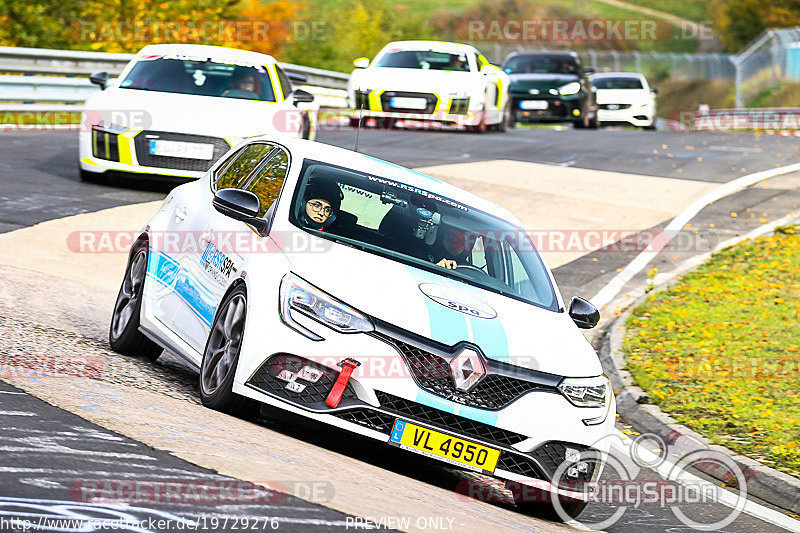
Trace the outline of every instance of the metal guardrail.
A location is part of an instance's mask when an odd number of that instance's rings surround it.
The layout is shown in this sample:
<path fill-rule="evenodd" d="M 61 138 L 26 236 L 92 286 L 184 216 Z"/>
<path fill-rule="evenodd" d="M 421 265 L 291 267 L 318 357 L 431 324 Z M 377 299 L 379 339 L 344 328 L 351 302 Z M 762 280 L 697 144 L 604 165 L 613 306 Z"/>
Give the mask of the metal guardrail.
<path fill-rule="evenodd" d="M 7 111 L 34 111 L 32 104 L 47 104 L 46 110 L 59 111 L 80 110 L 80 104 L 93 92 L 100 89 L 88 81 L 88 74 L 99 71 L 105 71 L 114 76 L 118 75 L 135 55 L 130 54 L 8 47 L 0 47 L 0 109 Z M 319 104 L 325 107 L 344 107 L 345 90 L 349 74 L 286 63 L 279 63 L 286 71 L 306 75 L 308 79 L 301 87 L 315 94 Z M 37 105 L 36 111 L 42 110 L 42 105 Z"/>

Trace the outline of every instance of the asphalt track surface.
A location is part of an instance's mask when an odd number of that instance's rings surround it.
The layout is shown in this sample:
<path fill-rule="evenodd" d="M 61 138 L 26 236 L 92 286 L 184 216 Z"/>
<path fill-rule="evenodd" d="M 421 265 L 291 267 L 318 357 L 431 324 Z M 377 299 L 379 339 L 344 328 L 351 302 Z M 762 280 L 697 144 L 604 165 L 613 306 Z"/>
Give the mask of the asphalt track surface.
<path fill-rule="evenodd" d="M 459 133 L 361 130 L 359 142 L 360 151 L 406 166 L 416 167 L 472 161 L 506 159 L 720 183 L 748 173 L 796 162 L 800 140 L 793 137 L 634 131 L 630 130 L 566 131 L 546 130 L 517 130 L 504 134 L 479 135 Z M 147 464 L 154 459 L 181 479 L 220 481 L 223 477 L 89 423 L 75 416 L 0 382 L 0 421 L 4 447 L 19 439 L 20 451 L 4 450 L 0 473 L 0 509 L 11 507 L 13 498 L 25 499 L 25 505 L 34 505 L 34 500 L 47 500 L 46 506 L 69 499 L 69 486 L 79 480 L 107 479 L 111 463 L 117 480 L 127 475 L 147 479 Z M 2 132 L 0 147 L 0 233 L 56 218 L 163 198 L 166 187 L 123 183 L 104 185 L 79 182 L 76 165 L 77 137 L 74 132 Z M 797 208 L 800 193 L 791 186 L 771 188 L 752 188 L 710 205 L 694 221 L 696 239 L 703 238 L 703 243 L 664 252 L 654 263 L 666 268 L 718 242 L 757 226 L 762 212 L 774 219 Z M 325 530 L 341 526 L 343 514 L 287 496 L 277 504 L 242 510 L 204 506 L 150 506 L 138 511 L 141 515 L 167 513 L 196 518 L 204 512 L 256 517 L 281 515 L 287 519 L 279 530 L 306 530 L 315 524 Z M 554 270 L 564 296 L 593 294 L 632 258 L 633 253 L 593 253 Z M 353 444 L 345 436 L 321 440 L 313 429 L 291 426 L 264 431 L 280 431 L 344 454 L 355 455 L 390 472 L 405 473 L 406 456 L 389 456 L 370 443 Z M 622 520 L 606 530 L 615 532 L 662 531 L 690 531 L 666 509 L 646 504 L 627 510 Z M 406 473 L 431 485 L 452 488 L 458 477 L 451 469 L 432 463 L 424 472 Z M 722 531 L 741 532 L 781 531 L 775 526 L 744 514 Z M 356 140 L 354 131 L 321 131 L 318 140 L 350 148 Z M 709 520 L 730 512 L 725 506 L 711 503 L 694 506 L 691 514 Z M 612 506 L 590 506 L 581 518 L 598 520 L 614 511 Z M 105 334 L 89 319 L 80 334 L 101 343 Z M 169 362 L 160 369 L 163 374 L 186 371 Z M 747 211 L 760 215 L 731 218 L 729 213 Z M 33 442 L 49 452 L 40 454 L 29 449 Z M 655 473 L 642 471 L 640 479 L 658 479 Z M 113 457 L 113 453 L 138 455 L 138 459 Z M 311 517 L 320 521 L 304 523 L 294 520 Z M 5 412 L 31 413 L 35 415 L 10 415 Z M 279 514 L 274 505 L 284 505 Z M 513 508 L 508 502 L 497 505 Z M 42 442 L 42 432 L 50 433 Z"/>

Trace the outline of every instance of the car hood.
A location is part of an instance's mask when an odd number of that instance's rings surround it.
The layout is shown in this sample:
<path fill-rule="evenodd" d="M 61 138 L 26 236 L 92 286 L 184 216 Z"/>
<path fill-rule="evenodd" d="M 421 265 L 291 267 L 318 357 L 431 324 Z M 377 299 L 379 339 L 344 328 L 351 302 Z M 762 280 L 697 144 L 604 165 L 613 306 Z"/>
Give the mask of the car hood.
<path fill-rule="evenodd" d="M 364 69 L 354 72 L 354 89 L 368 90 L 382 90 L 418 92 L 437 92 L 441 95 L 453 92 L 461 92 L 470 91 L 480 80 L 480 75 L 475 73 L 432 70 L 397 68 L 381 68 Z"/>
<path fill-rule="evenodd" d="M 643 103 L 649 101 L 650 95 L 649 91 L 642 89 L 597 89 L 596 94 L 598 104 L 620 103 Z"/>
<path fill-rule="evenodd" d="M 509 74 L 510 84 L 511 90 L 517 92 L 525 92 L 534 89 L 545 92 L 551 89 L 557 89 L 568 83 L 576 81 L 580 79 L 577 75 L 565 74 L 533 74 L 528 73 L 524 74 Z"/>
<path fill-rule="evenodd" d="M 114 88 L 93 94 L 86 102 L 84 110 L 87 114 L 98 113 L 103 116 L 106 122 L 129 122 L 118 125 L 149 130 L 188 133 L 218 137 L 247 137 L 267 133 L 281 133 L 296 134 L 297 127 L 288 113 L 288 105 L 248 100 Z"/>
<path fill-rule="evenodd" d="M 324 241 L 324 253 L 287 253 L 294 272 L 314 285 L 364 313 L 416 334 L 452 346 L 461 341 L 468 341 L 478 345 L 488 358 L 553 374 L 575 377 L 596 376 L 603 372 L 596 353 L 566 313 L 547 310 L 415 267 L 394 261 L 340 244 Z M 463 313 L 436 302 L 434 298 L 443 302 L 452 302 L 463 307 Z M 323 249 L 309 242 L 308 249 Z M 480 314 L 484 318 L 468 315 L 467 311 Z M 321 240 L 317 237 L 308 236 L 313 240 Z"/>

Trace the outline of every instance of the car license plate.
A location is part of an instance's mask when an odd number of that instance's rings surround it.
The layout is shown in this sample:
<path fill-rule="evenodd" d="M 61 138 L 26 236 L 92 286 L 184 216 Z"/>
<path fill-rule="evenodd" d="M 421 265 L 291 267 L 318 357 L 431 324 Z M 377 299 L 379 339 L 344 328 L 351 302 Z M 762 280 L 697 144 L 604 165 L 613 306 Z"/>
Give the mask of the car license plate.
<path fill-rule="evenodd" d="M 500 451 L 407 422 L 396 418 L 390 437 L 389 443 L 404 449 L 425 455 L 452 464 L 466 467 L 471 470 L 482 472 L 493 473 L 499 458 Z"/>
<path fill-rule="evenodd" d="M 520 109 L 531 110 L 543 110 L 548 109 L 548 102 L 545 100 L 521 100 L 520 103 Z"/>
<path fill-rule="evenodd" d="M 404 97 L 392 97 L 390 100 L 390 106 L 394 108 L 403 109 L 412 109 L 423 110 L 428 106 L 426 98 Z"/>
<path fill-rule="evenodd" d="M 195 143 L 165 140 L 150 140 L 149 154 L 153 155 L 204 160 L 209 160 L 213 159 L 214 145 L 205 143 Z"/>

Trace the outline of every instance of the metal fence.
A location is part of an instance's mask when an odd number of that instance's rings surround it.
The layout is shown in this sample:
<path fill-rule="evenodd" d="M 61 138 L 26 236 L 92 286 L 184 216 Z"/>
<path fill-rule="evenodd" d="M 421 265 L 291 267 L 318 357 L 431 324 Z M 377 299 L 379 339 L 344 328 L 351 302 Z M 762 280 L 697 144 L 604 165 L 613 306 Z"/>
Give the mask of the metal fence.
<path fill-rule="evenodd" d="M 610 50 L 580 49 L 576 51 L 584 65 L 595 67 L 599 72 L 630 71 L 640 72 L 649 78 L 660 80 L 668 78 L 679 79 L 706 79 L 735 80 L 735 56 L 731 54 L 701 54 L 646 52 L 632 51 L 627 52 Z M 495 63 L 501 63 L 510 53 L 534 50 L 523 45 L 505 45 L 498 43 L 493 43 L 487 46 L 486 43 L 474 43 Z"/>
<path fill-rule="evenodd" d="M 744 107 L 760 94 L 785 82 L 800 82 L 800 27 L 769 30 L 765 31 L 740 54 L 705 54 L 603 51 L 591 49 L 576 50 L 584 64 L 593 66 L 599 71 L 635 71 L 657 81 L 668 78 L 679 79 L 729 80 L 736 83 L 736 107 Z M 518 45 L 475 43 L 494 63 L 500 63 L 512 52 L 532 50 L 532 48 Z"/>
<path fill-rule="evenodd" d="M 785 82 L 800 82 L 800 27 L 767 30 L 735 59 L 736 73 L 736 107 L 743 107 L 760 94 Z"/>
<path fill-rule="evenodd" d="M 112 76 L 118 75 L 135 55 L 125 54 L 8 47 L 0 47 L 0 109 L 7 111 L 38 111 L 43 110 L 64 111 L 79 110 L 88 96 L 99 88 L 89 82 L 88 75 L 93 72 L 106 71 Z M 308 79 L 301 87 L 315 94 L 316 103 L 324 107 L 343 107 L 348 74 L 291 64 L 280 64 L 286 71 L 305 75 Z"/>

